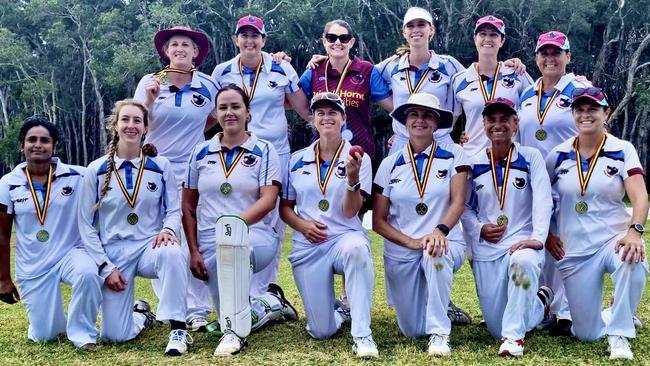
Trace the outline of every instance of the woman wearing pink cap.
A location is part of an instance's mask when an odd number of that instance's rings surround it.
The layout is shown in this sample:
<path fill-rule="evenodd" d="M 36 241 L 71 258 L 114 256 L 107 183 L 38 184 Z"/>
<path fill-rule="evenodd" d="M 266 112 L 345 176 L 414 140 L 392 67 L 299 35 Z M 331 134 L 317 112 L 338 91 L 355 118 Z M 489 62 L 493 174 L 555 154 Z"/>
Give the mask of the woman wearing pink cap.
<path fill-rule="evenodd" d="M 188 162 L 193 147 L 204 140 L 204 131 L 212 127 L 217 122 L 210 116 L 215 107 L 214 98 L 218 88 L 209 76 L 197 70 L 207 56 L 209 49 L 209 40 L 205 34 L 183 26 L 158 31 L 154 37 L 154 45 L 165 67 L 157 72 L 143 76 L 136 89 L 134 99 L 143 103 L 149 109 L 149 128 L 145 141 L 155 145 L 160 155 L 166 157 L 170 162 L 179 191 L 184 180 Z M 202 282 L 190 275 L 190 284 L 188 290 L 188 328 L 193 331 L 205 328 L 207 316 L 211 310 L 208 299 L 208 289 Z M 160 293 L 160 286 L 157 280 L 152 280 L 155 293 Z M 181 235 L 180 240 L 185 241 Z"/>

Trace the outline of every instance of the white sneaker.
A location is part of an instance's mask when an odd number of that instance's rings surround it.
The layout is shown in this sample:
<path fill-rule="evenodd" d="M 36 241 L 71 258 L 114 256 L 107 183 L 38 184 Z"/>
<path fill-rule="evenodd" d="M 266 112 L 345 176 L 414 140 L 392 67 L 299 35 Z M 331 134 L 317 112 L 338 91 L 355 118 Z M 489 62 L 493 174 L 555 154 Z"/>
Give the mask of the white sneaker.
<path fill-rule="evenodd" d="M 377 347 L 371 335 L 364 337 L 354 337 L 354 343 L 352 349 L 356 356 L 362 358 L 378 358 L 379 355 Z"/>
<path fill-rule="evenodd" d="M 623 336 L 608 335 L 608 340 L 610 355 L 610 360 L 617 359 L 633 359 L 633 353 L 630 348 L 627 338 Z"/>
<path fill-rule="evenodd" d="M 503 342 L 499 349 L 499 356 L 512 356 L 514 357 L 523 356 L 524 350 L 524 340 L 520 339 L 516 340 L 508 338 L 503 338 Z"/>
<path fill-rule="evenodd" d="M 165 355 L 172 356 L 179 356 L 187 352 L 189 348 L 193 343 L 193 340 L 190 334 L 184 330 L 180 329 L 175 329 L 170 332 L 169 336 L 169 340 L 165 350 Z"/>
<path fill-rule="evenodd" d="M 207 319 L 205 317 L 201 316 L 197 316 L 192 318 L 187 322 L 187 329 L 190 331 L 195 332 L 202 331 L 206 331 L 206 327 L 208 323 Z"/>
<path fill-rule="evenodd" d="M 428 347 L 428 354 L 435 356 L 446 356 L 450 355 L 451 351 L 449 344 L 449 335 L 432 334 L 430 337 Z"/>
<path fill-rule="evenodd" d="M 233 332 L 227 329 L 222 337 L 221 336 L 220 342 L 214 352 L 214 356 L 229 356 L 234 355 L 240 352 L 246 345 L 246 341 L 238 336 Z"/>

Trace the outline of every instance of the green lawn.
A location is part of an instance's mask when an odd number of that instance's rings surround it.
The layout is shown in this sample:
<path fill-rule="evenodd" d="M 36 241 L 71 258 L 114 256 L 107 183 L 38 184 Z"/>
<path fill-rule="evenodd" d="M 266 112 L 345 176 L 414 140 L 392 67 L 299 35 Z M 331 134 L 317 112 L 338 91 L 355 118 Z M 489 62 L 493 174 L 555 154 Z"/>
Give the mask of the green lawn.
<path fill-rule="evenodd" d="M 497 354 L 499 343 L 491 338 L 486 330 L 476 325 L 481 317 L 471 271 L 466 263 L 457 274 L 454 283 L 452 297 L 455 303 L 469 311 L 474 319 L 474 324 L 453 328 L 451 338 L 452 356 L 443 360 L 431 358 L 426 353 L 427 340 L 406 340 L 400 333 L 396 323 L 394 311 L 386 306 L 383 276 L 382 243 L 378 235 L 371 233 L 376 270 L 372 325 L 374 338 L 379 346 L 380 358 L 375 361 L 359 361 L 352 356 L 349 326 L 345 326 L 335 338 L 325 341 L 316 341 L 309 338 L 305 330 L 305 321 L 301 303 L 292 278 L 290 266 L 286 258 L 290 248 L 290 241 L 286 239 L 279 281 L 288 297 L 302 313 L 299 321 L 272 326 L 250 336 L 249 347 L 241 354 L 228 360 L 211 357 L 218 341 L 216 337 L 206 334 L 195 334 L 193 349 L 189 354 L 172 360 L 162 354 L 167 341 L 168 327 L 161 327 L 147 330 L 134 341 L 117 345 L 103 343 L 97 353 L 80 353 L 65 339 L 49 343 L 33 343 L 26 338 L 27 322 L 24 308 L 20 305 L 0 304 L 0 365 L 24 364 L 29 365 L 163 365 L 171 362 L 195 365 L 221 364 L 288 365 L 382 364 L 399 365 L 431 363 L 457 365 L 527 364 L 531 365 L 550 364 L 581 365 L 610 364 L 605 340 L 591 343 L 580 343 L 570 338 L 552 338 L 544 331 L 535 331 L 527 337 L 525 357 L 515 360 L 499 358 Z M 650 333 L 647 326 L 638 332 L 638 340 L 631 342 L 636 358 L 632 364 L 650 364 Z M 156 302 L 148 280 L 139 280 L 135 296 Z M 646 290 L 638 312 L 650 326 L 650 296 Z M 69 289 L 65 287 L 65 295 L 69 295 Z M 650 239 L 647 233 L 645 239 Z"/>

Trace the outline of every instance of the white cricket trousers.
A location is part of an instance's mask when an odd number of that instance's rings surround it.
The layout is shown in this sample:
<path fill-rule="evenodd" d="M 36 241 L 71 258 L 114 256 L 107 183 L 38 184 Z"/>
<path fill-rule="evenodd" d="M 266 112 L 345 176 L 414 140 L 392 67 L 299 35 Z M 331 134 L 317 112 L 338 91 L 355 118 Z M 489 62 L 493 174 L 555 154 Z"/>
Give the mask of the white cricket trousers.
<path fill-rule="evenodd" d="M 155 249 L 152 248 L 154 237 L 145 240 L 137 241 L 122 240 L 105 246 L 105 250 L 109 258 L 123 274 L 127 282 L 126 289 L 122 291 L 112 291 L 105 284 L 102 290 L 103 294 L 102 309 L 102 326 L 101 335 L 102 339 L 110 341 L 127 341 L 136 337 L 144 329 L 145 318 L 143 314 L 133 312 L 135 281 L 136 276 L 152 279 L 158 279 L 161 285 L 159 302 L 156 313 L 157 320 L 162 321 L 172 320 L 184 322 L 186 315 L 186 294 L 188 283 L 188 264 L 186 251 L 177 244 L 162 246 Z"/>
<path fill-rule="evenodd" d="M 90 343 L 97 343 L 97 330 L 96 325 L 97 315 L 101 301 L 102 278 L 98 274 L 98 267 L 92 259 L 83 248 L 74 248 L 47 272 L 37 277 L 28 279 L 20 278 L 16 279 L 22 301 L 26 308 L 29 321 L 28 338 L 34 341 L 46 341 L 55 339 L 58 335 L 67 334 L 68 339 L 77 347 Z M 68 309 L 67 321 L 64 311 L 60 284 L 64 282 L 72 287 L 72 294 Z"/>
<path fill-rule="evenodd" d="M 307 320 L 307 331 L 312 338 L 319 339 L 329 338 L 337 332 L 341 325 L 341 318 L 335 316 L 334 274 L 344 274 L 347 295 L 350 305 L 350 312 L 352 320 L 351 333 L 353 337 L 364 337 L 371 334 L 370 325 L 371 321 L 370 314 L 372 302 L 374 279 L 374 269 L 370 249 L 370 242 L 367 236 L 362 231 L 352 231 L 337 236 L 317 244 L 294 242 L 294 246 L 289 258 L 292 265 L 294 278 L 303 303 Z"/>
<path fill-rule="evenodd" d="M 492 261 L 481 261 L 473 260 L 472 265 L 480 306 L 490 334 L 496 339 L 507 338 L 515 340 L 524 339 L 527 332 L 534 328 L 543 320 L 545 308 L 541 300 L 537 295 L 540 274 L 544 260 L 544 250 L 538 250 L 528 248 L 515 251 L 512 255 L 506 253 L 499 258 Z"/>
<path fill-rule="evenodd" d="M 614 252 L 616 240 L 612 240 L 590 255 L 578 257 L 566 257 L 558 262 L 558 267 L 563 277 L 567 297 L 573 321 L 572 332 L 579 339 L 585 341 L 598 339 L 606 335 L 616 335 L 635 339 L 636 333 L 633 321 L 633 317 L 639 304 L 646 282 L 648 271 L 648 265 L 646 260 L 640 263 L 630 264 L 621 261 L 618 254 Z M 603 296 L 604 274 L 610 272 L 614 287 L 614 303 L 612 307 L 611 321 L 607 324 L 603 321 L 601 314 Z"/>
<path fill-rule="evenodd" d="M 449 335 L 451 330 L 451 322 L 447 315 L 447 310 L 450 298 L 454 272 L 462 265 L 464 257 L 464 245 L 458 242 L 449 241 L 448 244 L 449 252 L 441 257 L 433 257 L 420 250 L 416 258 L 399 260 L 392 257 L 384 256 L 385 276 L 386 286 L 391 295 L 396 312 L 398 325 L 403 335 L 409 338 L 418 338 L 433 334 Z"/>

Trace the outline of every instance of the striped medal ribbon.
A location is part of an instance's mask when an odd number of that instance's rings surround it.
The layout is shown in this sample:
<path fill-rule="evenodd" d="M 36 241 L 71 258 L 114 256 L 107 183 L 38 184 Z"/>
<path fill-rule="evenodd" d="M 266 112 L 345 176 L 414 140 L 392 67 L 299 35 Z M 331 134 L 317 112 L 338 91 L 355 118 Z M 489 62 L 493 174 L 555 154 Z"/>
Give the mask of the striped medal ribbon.
<path fill-rule="evenodd" d="M 319 143 L 316 144 L 315 149 L 315 158 L 316 162 L 315 166 L 316 172 L 316 176 L 321 193 L 325 196 L 327 186 L 331 176 L 334 170 L 338 164 L 338 160 L 341 153 L 344 145 L 344 141 L 341 141 L 337 149 L 325 174 L 325 178 L 321 180 L 321 168 L 320 151 L 320 147 Z M 318 206 L 320 210 L 324 212 L 328 211 L 330 205 L 329 201 L 325 197 L 319 201 Z"/>
<path fill-rule="evenodd" d="M 138 196 L 147 159 L 147 155 L 141 155 L 141 164 L 138 170 L 138 172 L 135 185 L 133 190 L 133 194 L 130 194 L 121 178 L 117 169 L 113 168 L 118 184 L 124 196 L 129 204 L 131 208 L 135 208 L 136 201 Z M 134 212 L 132 212 L 127 215 L 126 221 L 131 225 L 135 225 L 138 223 L 139 219 L 138 215 Z"/>
<path fill-rule="evenodd" d="M 492 148 L 489 153 L 490 164 L 494 190 L 498 200 L 500 209 L 502 212 L 505 204 L 509 175 L 511 167 L 513 151 L 514 151 L 514 145 L 511 144 L 509 149 L 504 173 L 503 174 L 502 187 L 500 192 L 498 187 L 497 172 L 497 162 L 494 157 Z M 508 224 L 508 217 L 503 213 L 497 217 L 497 224 L 502 226 Z"/>
<path fill-rule="evenodd" d="M 587 187 L 590 180 L 598 159 L 604 147 L 606 139 L 606 135 L 603 136 L 600 143 L 592 159 L 589 163 L 587 171 L 585 176 L 582 166 L 582 157 L 579 150 L 579 142 L 577 136 L 574 142 L 574 146 L 576 157 L 576 164 L 578 179 L 580 186 L 580 197 L 574 207 L 578 214 L 585 214 L 588 210 L 588 204 L 581 198 L 585 196 Z"/>
<path fill-rule="evenodd" d="M 419 196 L 422 201 L 423 199 L 433 163 L 437 146 L 436 142 L 434 141 L 431 147 L 428 160 L 423 175 L 421 176 L 414 158 L 414 154 L 410 142 L 407 145 L 407 151 L 409 159 L 418 192 Z M 420 202 L 416 205 L 415 210 L 417 214 L 422 216 L 426 214 L 428 210 L 428 206 L 424 202 Z"/>
<path fill-rule="evenodd" d="M 220 163 L 222 168 L 224 172 L 224 175 L 227 181 L 228 178 L 234 170 L 238 163 L 241 159 L 244 154 L 245 150 L 243 148 L 239 148 L 241 149 L 238 154 L 228 167 L 228 165 L 224 156 L 224 151 L 219 151 Z M 232 186 L 228 181 L 222 183 L 220 187 L 220 192 L 224 195 L 229 195 L 232 190 Z"/>
<path fill-rule="evenodd" d="M 36 212 L 37 218 L 41 226 L 45 224 L 47 213 L 49 206 L 50 196 L 53 179 L 54 164 L 50 164 L 46 186 L 46 193 L 44 199 L 43 206 L 40 205 L 33 181 L 28 168 L 25 168 L 25 173 L 33 202 Z M 49 238 L 49 232 L 43 228 L 37 232 L 36 239 L 40 242 L 46 242 Z"/>
<path fill-rule="evenodd" d="M 348 60 L 341 74 L 334 93 L 340 96 L 340 92 L 343 85 L 344 80 L 348 72 L 350 66 L 352 62 L 352 60 Z M 325 66 L 325 88 L 326 92 L 331 92 L 329 91 L 328 78 L 328 73 L 327 71 L 329 67 L 329 59 L 328 59 Z"/>
<path fill-rule="evenodd" d="M 483 97 L 484 103 L 486 103 L 491 100 L 495 98 L 497 88 L 499 71 L 500 71 L 501 65 L 502 64 L 498 63 L 494 74 L 492 78 L 493 82 L 492 88 L 488 94 L 486 85 L 484 85 L 479 69 L 478 63 L 476 63 L 475 68 L 478 78 L 478 83 Z"/>
<path fill-rule="evenodd" d="M 247 87 L 247 83 L 245 82 L 244 77 L 243 68 L 244 66 L 240 58 L 239 66 L 240 76 L 241 77 L 243 90 L 248 97 L 250 102 L 254 101 L 253 100 L 256 89 L 263 64 L 263 56 L 259 62 L 256 68 L 255 74 L 252 85 L 250 91 L 249 91 Z"/>

